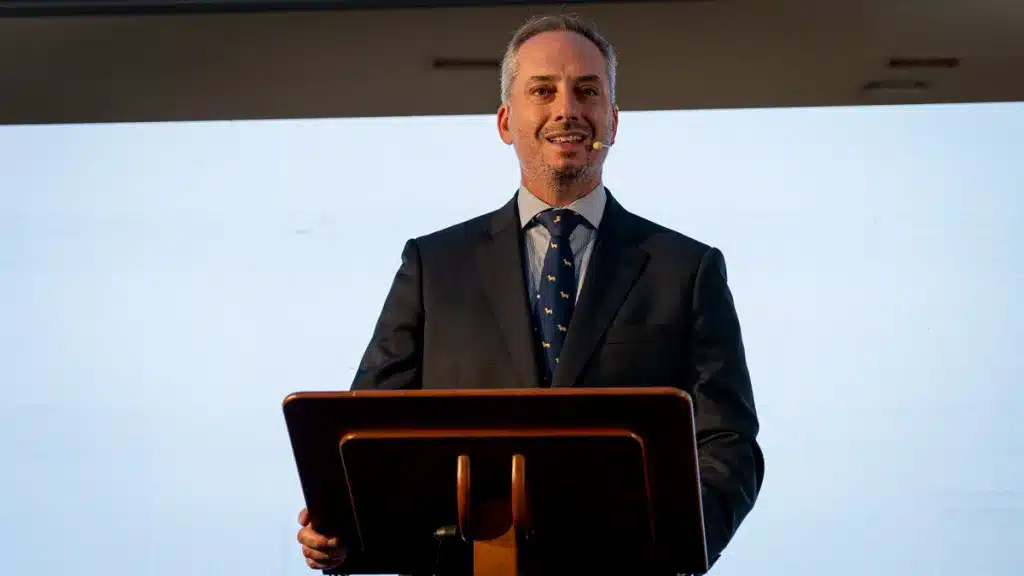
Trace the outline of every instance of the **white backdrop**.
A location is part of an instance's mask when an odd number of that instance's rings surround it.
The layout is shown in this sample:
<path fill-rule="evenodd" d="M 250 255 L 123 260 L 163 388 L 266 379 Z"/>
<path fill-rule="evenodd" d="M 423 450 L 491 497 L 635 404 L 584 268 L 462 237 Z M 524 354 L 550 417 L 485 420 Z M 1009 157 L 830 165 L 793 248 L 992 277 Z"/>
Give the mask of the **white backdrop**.
<path fill-rule="evenodd" d="M 282 397 L 295 390 L 346 389 L 396 268 L 404 240 L 495 208 L 509 198 L 517 185 L 516 159 L 497 139 L 492 117 L 343 120 L 0 128 L 0 574 L 32 576 L 67 570 L 83 575 L 307 575 L 294 538 L 302 502 L 280 410 Z M 767 473 L 761 499 L 713 573 L 720 575 L 1015 575 L 1024 573 L 1024 466 L 1022 367 L 1024 207 L 1024 105 L 626 113 L 605 181 L 627 208 L 723 249 L 742 321 L 762 427 Z"/>

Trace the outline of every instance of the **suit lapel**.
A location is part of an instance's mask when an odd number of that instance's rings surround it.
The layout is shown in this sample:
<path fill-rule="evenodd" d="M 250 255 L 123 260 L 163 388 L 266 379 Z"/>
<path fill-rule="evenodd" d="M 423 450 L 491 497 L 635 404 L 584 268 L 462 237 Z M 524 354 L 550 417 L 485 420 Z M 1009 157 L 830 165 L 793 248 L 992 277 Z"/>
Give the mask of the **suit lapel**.
<path fill-rule="evenodd" d="M 485 238 L 477 248 L 477 260 L 486 293 L 515 368 L 524 387 L 539 387 L 539 379 L 531 329 L 530 312 L 527 300 L 516 203 L 514 199 L 492 215 Z"/>
<path fill-rule="evenodd" d="M 631 234 L 628 220 L 629 215 L 609 194 L 608 201 L 591 257 L 583 288 L 574 312 L 553 383 L 553 387 L 567 387 L 575 385 L 585 365 L 592 355 L 641 272 L 649 256 L 638 244 L 637 239 Z"/>

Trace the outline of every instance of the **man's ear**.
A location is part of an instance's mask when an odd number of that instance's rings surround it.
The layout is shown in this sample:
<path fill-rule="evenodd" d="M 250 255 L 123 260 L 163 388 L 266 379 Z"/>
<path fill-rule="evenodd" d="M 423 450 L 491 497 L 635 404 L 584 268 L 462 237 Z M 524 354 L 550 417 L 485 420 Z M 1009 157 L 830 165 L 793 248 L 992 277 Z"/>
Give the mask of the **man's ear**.
<path fill-rule="evenodd" d="M 617 133 L 617 129 L 619 120 L 619 107 L 616 103 L 613 107 L 613 112 L 610 143 L 614 144 Z"/>
<path fill-rule="evenodd" d="M 507 145 L 511 145 L 513 142 L 512 133 L 509 128 L 509 118 L 510 110 L 508 104 L 502 104 L 499 108 L 497 114 L 497 126 L 500 138 Z"/>

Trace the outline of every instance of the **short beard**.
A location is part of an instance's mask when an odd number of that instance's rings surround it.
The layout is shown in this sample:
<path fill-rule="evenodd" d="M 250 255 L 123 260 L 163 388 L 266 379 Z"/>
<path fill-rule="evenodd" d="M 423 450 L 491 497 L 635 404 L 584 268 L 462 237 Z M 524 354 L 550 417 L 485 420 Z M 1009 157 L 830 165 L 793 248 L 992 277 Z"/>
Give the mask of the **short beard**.
<path fill-rule="evenodd" d="M 552 170 L 555 182 L 560 187 L 568 187 L 580 181 L 585 179 L 589 171 L 586 165 L 569 168 L 557 169 Z"/>

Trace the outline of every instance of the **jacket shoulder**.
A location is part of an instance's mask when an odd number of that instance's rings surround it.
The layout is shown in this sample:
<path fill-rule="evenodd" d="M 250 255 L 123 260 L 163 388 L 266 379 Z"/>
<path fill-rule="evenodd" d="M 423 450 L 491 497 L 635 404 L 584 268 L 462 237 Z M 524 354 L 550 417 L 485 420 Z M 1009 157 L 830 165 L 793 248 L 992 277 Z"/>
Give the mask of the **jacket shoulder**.
<path fill-rule="evenodd" d="M 636 214 L 624 211 L 624 216 L 629 222 L 629 227 L 634 230 L 642 239 L 642 246 L 651 253 L 665 254 L 669 256 L 693 258 L 700 260 L 710 252 L 717 249 L 705 242 Z"/>
<path fill-rule="evenodd" d="M 413 239 L 421 251 L 449 251 L 458 247 L 465 247 L 472 242 L 467 241 L 475 240 L 487 234 L 497 222 L 507 218 L 510 222 L 514 215 L 514 211 L 507 205 L 498 209 L 448 226 Z"/>

